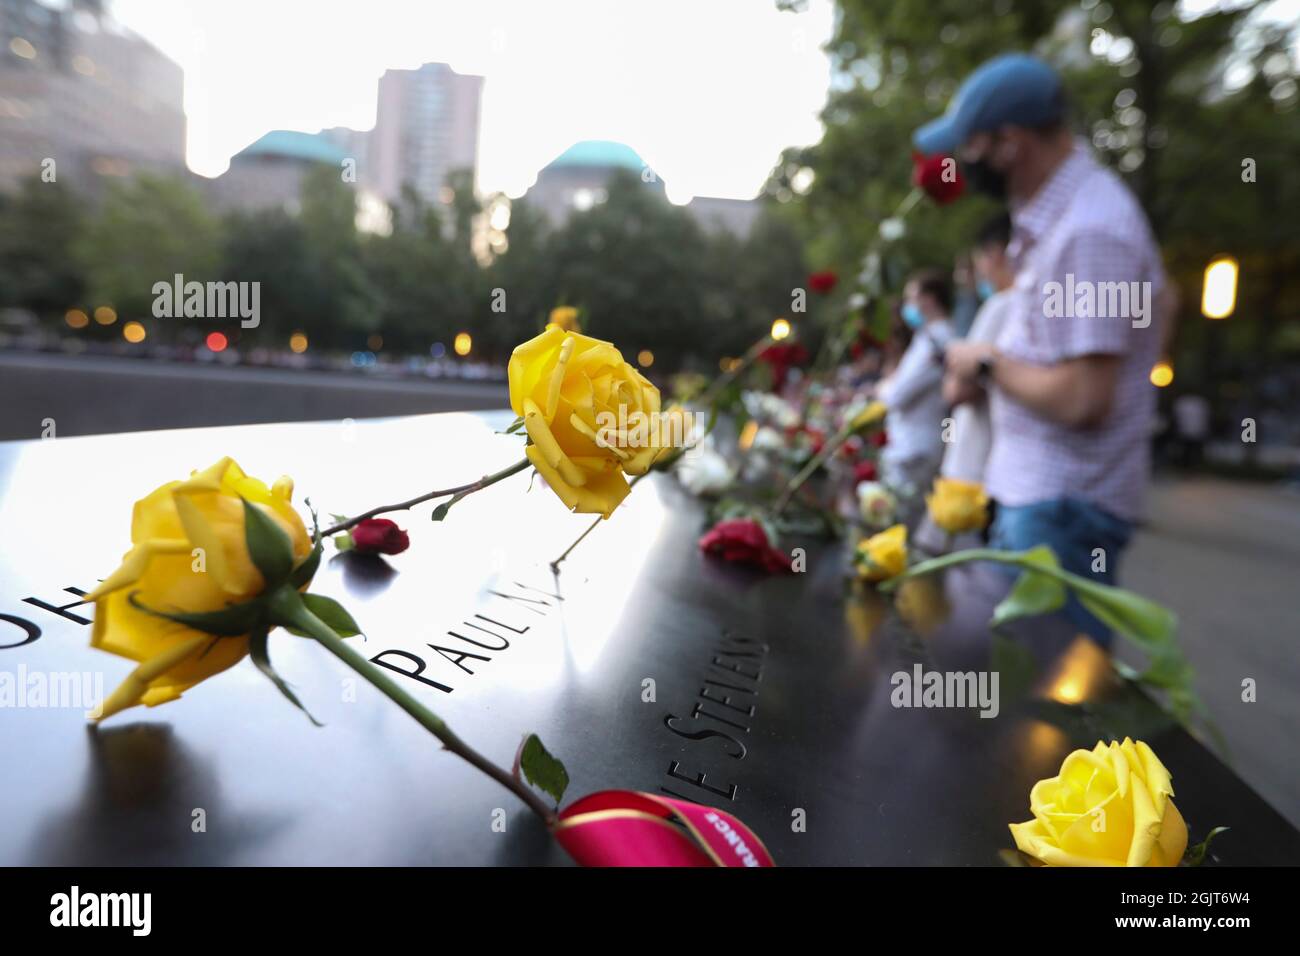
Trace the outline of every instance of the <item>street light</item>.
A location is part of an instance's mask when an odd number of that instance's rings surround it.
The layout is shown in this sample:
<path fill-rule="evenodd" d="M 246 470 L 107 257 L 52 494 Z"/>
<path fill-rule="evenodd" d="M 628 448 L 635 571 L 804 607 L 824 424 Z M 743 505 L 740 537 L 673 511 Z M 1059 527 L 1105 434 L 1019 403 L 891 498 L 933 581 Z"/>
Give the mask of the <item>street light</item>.
<path fill-rule="evenodd" d="M 468 355 L 472 348 L 472 336 L 467 332 L 461 332 L 456 335 L 453 346 L 456 354 L 463 357 Z"/>
<path fill-rule="evenodd" d="M 791 325 L 785 318 L 777 318 L 772 325 L 770 333 L 770 337 L 774 340 L 779 341 L 789 336 L 791 332 Z"/>
<path fill-rule="evenodd" d="M 1174 377 L 1174 372 L 1173 367 L 1169 361 L 1161 360 L 1154 365 L 1150 372 L 1150 382 L 1158 388 L 1164 388 L 1172 384 Z"/>
<path fill-rule="evenodd" d="M 1238 261 L 1229 256 L 1222 256 L 1211 261 L 1207 266 L 1204 273 L 1202 303 L 1201 307 L 1203 315 L 1209 319 L 1224 319 L 1230 316 L 1235 308 L 1239 270 Z"/>

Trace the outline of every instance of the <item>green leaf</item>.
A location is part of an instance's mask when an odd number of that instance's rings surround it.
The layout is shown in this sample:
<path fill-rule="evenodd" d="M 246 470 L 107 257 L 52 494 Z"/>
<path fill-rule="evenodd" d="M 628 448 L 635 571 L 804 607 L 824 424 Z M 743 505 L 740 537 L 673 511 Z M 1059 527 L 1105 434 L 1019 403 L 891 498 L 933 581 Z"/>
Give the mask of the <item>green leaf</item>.
<path fill-rule="evenodd" d="M 1231 829 L 1227 827 L 1216 827 L 1211 830 L 1203 841 L 1196 845 L 1187 849 L 1182 862 L 1185 866 L 1199 866 L 1203 863 L 1212 840 L 1218 835 Z"/>
<path fill-rule="evenodd" d="M 530 734 L 525 740 L 518 759 L 519 766 L 528 782 L 554 798 L 558 807 L 569 784 L 569 777 L 563 764 L 548 752 L 536 734 Z"/>
<path fill-rule="evenodd" d="M 322 543 L 317 539 L 312 551 L 294 569 L 290 577 L 290 583 L 296 588 L 301 588 L 305 586 L 311 581 L 319 567 L 323 551 Z"/>
<path fill-rule="evenodd" d="M 139 602 L 137 591 L 128 594 L 128 602 L 139 611 L 171 621 L 201 632 L 223 637 L 235 637 L 247 635 L 257 626 L 264 609 L 263 604 L 257 600 L 228 606 L 219 610 L 204 612 L 166 612 L 151 608 Z"/>
<path fill-rule="evenodd" d="M 294 559 L 292 545 L 288 536 L 271 517 L 259 508 L 243 500 L 245 519 L 245 534 L 248 550 L 253 563 L 265 578 L 266 588 L 270 590 L 287 580 L 292 570 Z"/>
<path fill-rule="evenodd" d="M 303 705 L 290 686 L 274 669 L 269 659 L 268 640 L 268 633 L 266 629 L 261 629 L 252 635 L 250 641 L 250 655 L 254 663 L 263 674 L 268 677 L 287 699 L 305 714 L 312 724 L 318 727 L 323 726 Z"/>
<path fill-rule="evenodd" d="M 517 417 L 512 424 L 505 429 L 497 433 L 499 434 L 514 434 L 524 427 L 525 423 L 523 417 Z"/>
<path fill-rule="evenodd" d="M 1020 618 L 1055 612 L 1064 605 L 1066 598 L 1066 588 L 1058 579 L 1038 571 L 1038 567 L 1059 568 L 1056 557 L 1049 548 L 1041 547 L 1025 553 L 1024 569 L 1009 593 L 995 608 L 990 626 L 996 627 Z"/>
<path fill-rule="evenodd" d="M 437 506 L 433 511 L 431 517 L 431 521 L 441 521 L 445 519 L 451 507 L 455 502 L 455 497 Z"/>
<path fill-rule="evenodd" d="M 344 552 L 352 550 L 355 545 L 350 532 L 346 532 L 333 536 L 331 540 L 338 552 Z"/>
<path fill-rule="evenodd" d="M 351 637 L 360 634 L 361 630 L 348 611 L 337 600 L 318 594 L 306 593 L 301 595 L 301 600 L 308 610 L 342 638 Z M 290 625 L 282 625 L 287 630 L 299 636 L 310 636 L 307 632 Z"/>

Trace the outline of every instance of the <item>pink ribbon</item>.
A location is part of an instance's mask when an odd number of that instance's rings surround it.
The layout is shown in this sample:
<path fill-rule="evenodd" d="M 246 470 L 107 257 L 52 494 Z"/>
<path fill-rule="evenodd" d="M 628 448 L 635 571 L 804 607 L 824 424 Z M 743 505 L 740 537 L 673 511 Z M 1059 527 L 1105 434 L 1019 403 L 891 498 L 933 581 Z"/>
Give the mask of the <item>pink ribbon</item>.
<path fill-rule="evenodd" d="M 770 867 L 776 864 L 757 836 L 737 818 L 723 811 L 685 801 L 625 790 L 608 790 L 583 797 L 561 812 L 553 831 L 556 839 L 581 866 L 697 867 Z"/>

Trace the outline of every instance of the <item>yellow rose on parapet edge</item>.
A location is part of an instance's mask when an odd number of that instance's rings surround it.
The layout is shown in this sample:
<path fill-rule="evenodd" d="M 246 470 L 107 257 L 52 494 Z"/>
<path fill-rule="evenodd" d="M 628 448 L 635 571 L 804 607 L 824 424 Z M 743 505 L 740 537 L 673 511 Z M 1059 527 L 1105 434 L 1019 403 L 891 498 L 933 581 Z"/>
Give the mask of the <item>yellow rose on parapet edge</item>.
<path fill-rule="evenodd" d="M 551 326 L 539 335 L 515 348 L 508 365 L 511 407 L 523 420 L 531 442 L 525 451 L 532 464 L 571 511 L 609 516 L 629 493 L 625 475 L 644 475 L 662 452 L 682 440 L 681 430 L 660 414 L 660 391 L 626 361 L 612 344 Z"/>
<path fill-rule="evenodd" d="M 198 631 L 132 606 L 131 597 L 150 610 L 187 613 L 213 611 L 257 597 L 265 583 L 247 551 L 243 500 L 267 513 L 289 537 L 296 561 L 310 553 L 312 544 L 302 519 L 291 506 L 292 480 L 282 477 L 271 486 L 246 475 L 230 457 L 222 460 L 184 481 L 168 482 L 135 504 L 131 530 L 132 547 L 118 568 L 86 597 L 95 604 L 91 646 L 142 663 L 105 702 L 99 719 L 138 704 L 152 706 L 174 700 L 191 687 L 240 661 L 248 652 L 249 636 L 219 637 Z"/>
<path fill-rule="evenodd" d="M 857 548 L 856 560 L 859 576 L 869 581 L 882 581 L 902 573 L 907 567 L 907 533 L 905 524 L 898 524 L 860 542 Z"/>
<path fill-rule="evenodd" d="M 941 477 L 934 480 L 933 493 L 926 498 L 929 515 L 938 527 L 952 534 L 981 530 L 988 523 L 988 498 L 983 486 L 979 483 Z"/>
<path fill-rule="evenodd" d="M 1079 867 L 1092 866 L 1177 867 L 1186 849 L 1188 838 L 1185 822 L 1174 804 L 1170 773 L 1145 743 L 1125 738 L 1123 742 L 1098 743 L 1091 751 L 1079 749 L 1066 756 L 1058 776 L 1037 782 L 1031 790 L 1030 802 L 1034 820 L 1009 826 L 1018 849 L 1050 866 Z"/>

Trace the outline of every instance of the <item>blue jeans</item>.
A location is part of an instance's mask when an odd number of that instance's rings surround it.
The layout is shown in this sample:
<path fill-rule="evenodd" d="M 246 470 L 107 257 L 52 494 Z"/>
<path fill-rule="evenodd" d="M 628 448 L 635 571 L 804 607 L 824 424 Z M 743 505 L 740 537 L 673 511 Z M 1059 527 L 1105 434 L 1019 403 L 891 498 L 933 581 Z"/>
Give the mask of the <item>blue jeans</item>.
<path fill-rule="evenodd" d="M 1019 551 L 1042 545 L 1051 546 L 1064 570 L 1107 584 L 1115 584 L 1119 556 L 1131 537 L 1133 526 L 1131 522 L 1119 518 L 1090 503 L 1068 497 L 1014 507 L 999 506 L 990 535 L 990 547 Z M 1109 648 L 1112 637 L 1108 627 L 1086 610 L 1071 593 L 1063 610 L 1067 618 L 1102 646 Z M 1096 549 L 1102 549 L 1105 561 L 1100 570 L 1094 570 Z"/>

